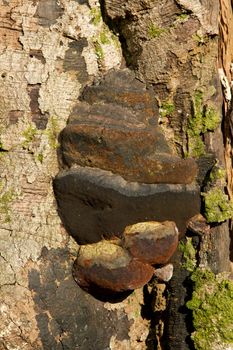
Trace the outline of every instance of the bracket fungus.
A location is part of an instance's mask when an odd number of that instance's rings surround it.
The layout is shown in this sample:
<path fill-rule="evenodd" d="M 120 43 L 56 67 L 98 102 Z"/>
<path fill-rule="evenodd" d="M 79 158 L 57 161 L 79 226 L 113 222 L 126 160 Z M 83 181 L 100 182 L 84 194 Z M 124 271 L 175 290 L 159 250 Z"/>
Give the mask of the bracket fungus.
<path fill-rule="evenodd" d="M 161 223 L 152 221 L 154 222 L 147 222 L 139 223 L 126 227 L 123 236 L 123 247 L 127 249 L 131 254 L 133 256 L 141 261 L 154 265 L 155 264 L 162 264 L 166 263 L 176 250 L 178 243 L 178 230 L 174 222 L 166 221 Z"/>
<path fill-rule="evenodd" d="M 175 223 L 181 235 L 185 232 L 187 220 L 200 212 L 200 192 L 195 182 L 198 168 L 193 158 L 181 159 L 171 147 L 164 132 L 158 122 L 158 108 L 153 91 L 135 77 L 133 72 L 126 68 L 110 72 L 90 86 L 85 87 L 81 97 L 69 118 L 68 124 L 60 134 L 60 153 L 64 168 L 54 179 L 53 184 L 59 214 L 66 229 L 81 246 L 73 271 L 75 280 L 84 288 L 90 290 L 93 286 L 107 290 L 122 291 L 136 288 L 148 282 L 153 274 L 153 264 L 165 264 L 175 251 L 178 240 L 178 234 Z M 108 241 L 117 237 L 120 241 L 120 246 Z"/>
<path fill-rule="evenodd" d="M 97 242 L 104 238 L 109 239 L 115 236 L 121 237 L 126 226 L 145 221 L 161 221 L 170 220 L 175 222 L 181 234 L 183 234 L 186 228 L 186 221 L 199 212 L 200 206 L 200 198 L 199 189 L 194 185 L 147 184 L 140 184 L 136 182 L 127 182 L 121 176 L 113 174 L 110 172 L 95 168 L 77 166 L 67 171 L 60 172 L 54 180 L 54 190 L 58 206 L 58 210 L 66 229 L 74 238 L 80 244 L 87 244 Z"/>
<path fill-rule="evenodd" d="M 109 72 L 99 83 L 86 88 L 83 94 L 83 100 L 77 105 L 69 119 L 69 123 L 61 133 L 60 137 L 63 160 L 70 166 L 77 164 L 81 166 L 89 166 L 106 170 L 119 174 L 127 181 L 132 181 L 142 183 L 160 183 L 189 184 L 194 180 L 197 174 L 197 166 L 193 158 L 182 159 L 173 153 L 160 126 L 156 114 L 156 106 L 153 91 L 146 89 L 146 85 L 134 78 L 134 74 L 127 69 L 122 70 Z"/>
<path fill-rule="evenodd" d="M 110 292 L 121 292 L 141 287 L 151 279 L 154 271 L 153 267 L 138 260 L 133 258 L 126 250 L 119 246 L 107 241 L 102 241 L 95 244 L 81 246 L 78 257 L 73 266 L 73 275 L 78 285 L 87 290 L 91 290 L 97 288 L 103 289 Z"/>
<path fill-rule="evenodd" d="M 151 265 L 158 264 L 163 265 L 171 258 L 177 247 L 178 243 L 178 230 L 173 222 L 143 222 L 135 225 L 129 226 L 125 229 L 122 239 L 117 239 L 109 241 L 105 240 L 93 244 L 83 245 L 79 248 L 78 256 L 73 267 L 73 276 L 78 285 L 84 289 L 90 292 L 97 289 L 107 292 L 122 292 L 139 288 L 148 283 L 154 274 L 159 278 L 169 279 L 173 273 L 170 264 L 167 269 L 164 266 L 164 272 L 160 267 L 156 275 L 156 269 Z"/>

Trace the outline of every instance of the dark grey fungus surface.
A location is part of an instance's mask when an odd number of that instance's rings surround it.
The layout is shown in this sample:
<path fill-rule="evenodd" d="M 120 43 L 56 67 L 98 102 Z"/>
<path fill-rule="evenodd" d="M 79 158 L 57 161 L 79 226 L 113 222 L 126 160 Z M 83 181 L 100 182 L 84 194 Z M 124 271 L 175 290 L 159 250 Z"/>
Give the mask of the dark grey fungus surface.
<path fill-rule="evenodd" d="M 104 238 L 110 238 L 114 236 L 122 237 L 121 236 L 126 226 L 140 222 L 153 220 L 158 221 L 171 220 L 175 222 L 181 234 L 185 233 L 187 220 L 196 214 L 200 212 L 200 193 L 198 187 L 194 185 L 146 184 L 134 182 L 128 182 L 118 175 L 112 174 L 111 172 L 95 168 L 77 166 L 69 170 L 60 172 L 55 178 L 53 182 L 55 195 L 57 202 L 59 214 L 68 233 L 72 235 L 79 244 L 84 244 L 97 242 Z"/>

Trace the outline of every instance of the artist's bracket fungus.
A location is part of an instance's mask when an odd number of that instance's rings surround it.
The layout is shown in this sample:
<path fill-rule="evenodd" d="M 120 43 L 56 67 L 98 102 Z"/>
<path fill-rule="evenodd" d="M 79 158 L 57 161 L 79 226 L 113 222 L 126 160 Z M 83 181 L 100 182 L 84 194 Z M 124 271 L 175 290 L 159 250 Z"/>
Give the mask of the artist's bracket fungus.
<path fill-rule="evenodd" d="M 163 264 L 168 261 L 175 251 L 178 243 L 178 230 L 174 222 L 166 221 L 161 223 L 157 222 L 147 222 L 139 223 L 126 227 L 122 238 L 123 242 L 123 247 L 127 249 L 132 256 L 146 263 L 153 264 Z"/>
<path fill-rule="evenodd" d="M 182 159 L 176 155 L 169 145 L 161 128 L 158 124 L 158 108 L 155 102 L 153 91 L 147 88 L 145 84 L 136 79 L 133 72 L 127 69 L 108 72 L 101 80 L 86 88 L 71 115 L 67 125 L 60 135 L 60 153 L 65 169 L 54 178 L 54 188 L 59 214 L 67 230 L 81 246 L 78 257 L 74 265 L 74 276 L 79 285 L 86 289 L 102 286 L 106 290 L 124 291 L 134 289 L 147 283 L 155 272 L 152 264 L 166 264 L 175 251 L 178 241 L 176 224 L 181 235 L 186 231 L 186 221 L 200 212 L 200 194 L 195 182 L 197 171 L 197 164 L 192 158 Z M 111 241 L 114 237 L 120 239 L 120 244 Z M 165 270 L 160 273 L 171 276 L 171 267 L 167 274 Z"/>
<path fill-rule="evenodd" d="M 158 264 L 165 264 L 171 257 L 177 248 L 178 240 L 178 230 L 173 222 L 167 221 L 163 223 L 153 222 L 145 222 L 126 227 L 121 240 L 117 239 L 109 241 L 103 240 L 97 243 L 80 246 L 78 257 L 74 263 L 73 272 L 74 278 L 81 287 L 89 291 L 101 289 L 107 292 L 121 292 L 141 287 L 147 283 L 156 272 L 156 269 L 151 265 Z M 169 277 L 166 276 L 171 272 L 171 267 L 168 272 L 164 271 L 165 279 Z M 158 278 L 162 279 L 161 267 L 158 272 Z"/>

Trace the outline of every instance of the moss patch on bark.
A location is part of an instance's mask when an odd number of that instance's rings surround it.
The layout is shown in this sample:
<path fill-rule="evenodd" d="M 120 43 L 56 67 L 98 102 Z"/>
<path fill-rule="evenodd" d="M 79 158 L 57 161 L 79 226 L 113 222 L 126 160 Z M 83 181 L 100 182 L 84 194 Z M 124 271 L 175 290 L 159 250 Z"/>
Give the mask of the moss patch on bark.
<path fill-rule="evenodd" d="M 205 145 L 203 139 L 203 134 L 209 131 L 214 131 L 220 123 L 221 121 L 220 115 L 217 113 L 213 107 L 203 104 L 203 91 L 196 91 L 192 103 L 193 115 L 188 121 L 187 129 L 188 147 L 188 156 L 197 157 L 197 158 L 205 154 Z"/>
<path fill-rule="evenodd" d="M 226 171 L 221 166 L 215 165 L 209 175 L 207 186 L 208 190 L 204 193 L 202 193 L 203 200 L 204 204 L 204 214 L 206 218 L 208 223 L 222 222 L 229 219 L 233 217 L 233 203 L 228 196 L 224 191 L 226 187 Z"/>
<path fill-rule="evenodd" d="M 182 243 L 181 248 L 183 255 L 184 262 L 183 267 L 190 272 L 189 278 L 192 283 L 192 297 L 186 304 L 187 308 L 192 311 L 193 325 L 195 330 L 191 335 L 196 350 L 207 350 L 228 349 L 228 347 L 233 345 L 233 335 L 232 331 L 233 317 L 233 282 L 227 278 L 226 274 L 221 274 L 215 275 L 210 269 L 198 267 L 196 258 L 197 252 L 192 243 L 192 238 L 187 238 L 186 243 Z"/>
<path fill-rule="evenodd" d="M 222 189 L 217 187 L 214 187 L 206 193 L 203 194 L 204 203 L 205 207 L 205 216 L 207 220 L 208 223 L 215 222 L 222 222 L 233 217 L 233 203 L 229 200 L 228 196 L 224 193 Z"/>
<path fill-rule="evenodd" d="M 193 323 L 195 330 L 191 337 L 197 350 L 222 349 L 222 345 L 231 346 L 233 345 L 233 334 L 232 330 L 233 318 L 233 282 L 224 278 L 224 276 L 220 274 L 216 276 L 210 270 L 198 268 L 191 274 L 191 279 L 194 284 L 194 288 L 191 300 L 187 302 L 186 306 L 193 312 Z"/>

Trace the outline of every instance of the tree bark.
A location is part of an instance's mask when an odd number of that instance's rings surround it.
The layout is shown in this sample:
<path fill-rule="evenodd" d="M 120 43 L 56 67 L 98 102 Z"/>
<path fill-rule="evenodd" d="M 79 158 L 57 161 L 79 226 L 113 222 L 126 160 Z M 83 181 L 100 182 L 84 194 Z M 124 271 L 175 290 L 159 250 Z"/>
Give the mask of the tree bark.
<path fill-rule="evenodd" d="M 206 176 L 217 160 L 219 164 L 227 169 L 227 192 L 232 199 L 232 101 L 228 97 L 229 89 L 224 91 L 224 98 L 217 68 L 223 68 L 224 76 L 230 84 L 232 55 L 232 9 L 230 0 L 210 1 L 192 1 L 180 0 L 144 1 L 95 0 L 40 0 L 24 0 L 11 2 L 3 0 L 0 4 L 0 124 L 0 277 L 0 349 L 49 350 L 89 350 L 194 349 L 190 337 L 193 327 L 187 318 L 191 317 L 184 305 L 190 294 L 190 286 L 185 285 L 189 273 L 181 268 L 182 254 L 178 250 L 173 258 L 174 274 L 171 282 L 158 283 L 155 279 L 148 285 L 113 303 L 98 300 L 78 287 L 72 276 L 72 268 L 79 246 L 65 229 L 58 213 L 52 185 L 53 179 L 64 166 L 59 147 L 60 135 L 73 111 L 80 105 L 80 100 L 85 87 L 100 83 L 106 74 L 113 69 L 120 72 L 127 67 L 154 97 L 153 112 L 158 120 L 158 127 L 175 158 L 193 158 L 199 167 L 199 173 L 192 185 L 199 188 L 195 193 L 195 215 L 200 199 L 199 190 L 203 190 Z M 198 254 L 201 262 L 216 273 L 230 270 L 229 245 L 229 221 L 212 226 L 208 236 L 192 235 L 199 249 Z M 223 118 L 222 122 L 206 127 L 197 120 L 198 114 L 210 111 Z M 176 219 L 181 222 L 180 240 L 188 234 L 182 218 Z M 218 20 L 220 10 L 220 25 Z"/>

